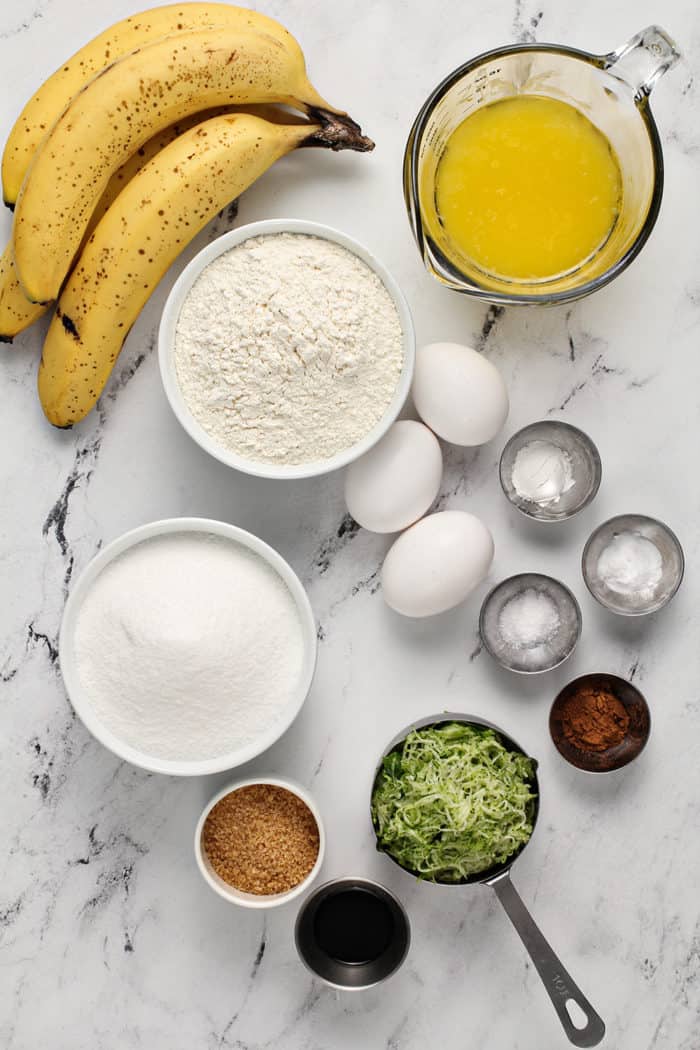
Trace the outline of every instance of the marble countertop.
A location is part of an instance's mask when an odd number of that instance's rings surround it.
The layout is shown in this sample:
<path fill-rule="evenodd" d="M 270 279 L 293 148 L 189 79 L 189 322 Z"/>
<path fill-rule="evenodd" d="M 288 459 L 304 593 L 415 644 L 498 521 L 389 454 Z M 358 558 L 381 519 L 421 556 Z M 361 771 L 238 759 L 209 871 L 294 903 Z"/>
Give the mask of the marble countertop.
<path fill-rule="evenodd" d="M 478 714 L 503 725 L 541 762 L 542 810 L 536 836 L 514 871 L 516 885 L 572 974 L 605 1019 L 613 1050 L 696 1050 L 700 1043 L 700 921 L 698 917 L 700 714 L 697 439 L 700 398 L 700 240 L 694 227 L 700 160 L 699 88 L 700 26 L 692 0 L 626 4 L 499 0 L 478 5 L 446 0 L 432 8 L 415 0 L 357 0 L 349 7 L 298 0 L 270 0 L 265 10 L 285 21 L 305 47 L 312 78 L 325 95 L 350 109 L 378 144 L 372 156 L 307 155 L 283 161 L 243 196 L 237 217 L 216 219 L 164 280 L 133 330 L 99 410 L 68 433 L 54 430 L 43 419 L 34 388 L 43 324 L 1 349 L 2 567 L 0 682 L 2 841 L 0 892 L 0 1045 L 8 1050 L 120 1050 L 192 1047 L 246 1050 L 449 1050 L 554 1050 L 568 1045 L 535 972 L 490 890 L 481 887 L 446 890 L 416 884 L 375 853 L 367 813 L 369 782 L 380 747 L 408 721 L 445 707 Z M 500 670 L 479 647 L 475 619 L 488 582 L 459 610 L 425 622 L 405 621 L 384 607 L 377 579 L 387 540 L 355 529 L 344 513 L 340 477 L 281 484 L 238 476 L 201 452 L 181 430 L 166 404 L 153 351 L 161 305 L 184 260 L 230 225 L 274 216 L 297 216 L 338 225 L 377 253 L 400 281 L 413 310 L 419 342 L 450 339 L 476 344 L 504 372 L 513 406 L 503 436 L 475 453 L 450 447 L 440 506 L 473 510 L 493 528 L 497 552 L 490 582 L 520 570 L 545 570 L 570 584 L 584 607 L 584 636 L 572 660 L 557 672 L 529 681 Z M 57 664 L 57 633 L 70 582 L 103 544 L 140 523 L 177 514 L 216 517 L 255 531 L 287 557 L 306 585 L 321 628 L 318 673 L 303 712 L 285 738 L 248 768 L 292 775 L 312 787 L 330 831 L 324 876 L 354 873 L 377 877 L 398 892 L 410 912 L 414 943 L 407 963 L 389 985 L 359 996 L 339 996 L 314 981 L 297 960 L 292 941 L 294 905 L 265 915 L 230 908 L 202 883 L 191 851 L 192 832 L 202 805 L 228 777 L 179 780 L 147 774 L 117 760 L 88 735 L 67 701 Z M 573 307 L 530 311 L 488 309 L 441 288 L 424 273 L 411 239 L 400 193 L 400 159 L 409 124 L 429 90 L 444 74 L 481 49 L 516 40 L 552 40 L 607 52 L 645 25 L 660 19 L 687 56 L 655 89 L 653 103 L 666 157 L 666 190 L 660 220 L 640 258 L 613 285 Z M 612 618 L 587 595 L 578 570 L 582 544 L 595 523 L 624 510 L 659 515 L 679 533 L 689 562 L 685 584 L 671 606 L 655 618 L 631 623 Z M 504 440 L 518 427 L 543 416 L 582 424 L 600 446 L 604 483 L 595 503 L 566 527 L 537 528 L 510 510 L 499 489 L 496 466 Z M 593 669 L 632 677 L 651 702 L 654 732 L 642 759 L 618 774 L 594 779 L 565 765 L 548 740 L 550 700 L 565 680 Z M 35 85 L 82 42 L 138 5 L 128 0 L 13 0 L 0 10 L 1 139 Z"/>

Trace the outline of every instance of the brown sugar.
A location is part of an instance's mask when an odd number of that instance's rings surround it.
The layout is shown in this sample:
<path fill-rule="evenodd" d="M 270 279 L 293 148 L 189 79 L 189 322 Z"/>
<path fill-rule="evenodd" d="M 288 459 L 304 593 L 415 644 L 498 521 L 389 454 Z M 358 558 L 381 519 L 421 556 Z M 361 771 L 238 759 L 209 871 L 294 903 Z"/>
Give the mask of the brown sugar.
<path fill-rule="evenodd" d="M 267 895 L 287 892 L 304 880 L 313 868 L 319 853 L 319 831 L 317 823 L 308 806 L 297 795 L 282 787 L 264 783 L 243 787 L 230 793 L 216 803 L 208 815 L 202 831 L 202 847 L 216 874 L 235 889 L 254 894 Z"/>

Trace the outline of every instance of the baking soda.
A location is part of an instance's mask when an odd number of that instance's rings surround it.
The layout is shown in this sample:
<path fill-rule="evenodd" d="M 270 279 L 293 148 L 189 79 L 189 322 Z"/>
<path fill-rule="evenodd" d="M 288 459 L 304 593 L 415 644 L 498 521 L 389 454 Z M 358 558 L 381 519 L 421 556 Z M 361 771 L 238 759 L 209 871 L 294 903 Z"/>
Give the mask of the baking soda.
<path fill-rule="evenodd" d="M 597 574 L 611 591 L 629 597 L 635 597 L 643 601 L 650 601 L 654 596 L 663 574 L 663 562 L 661 553 L 653 542 L 637 532 L 626 531 L 616 534 L 600 554 L 597 564 Z"/>

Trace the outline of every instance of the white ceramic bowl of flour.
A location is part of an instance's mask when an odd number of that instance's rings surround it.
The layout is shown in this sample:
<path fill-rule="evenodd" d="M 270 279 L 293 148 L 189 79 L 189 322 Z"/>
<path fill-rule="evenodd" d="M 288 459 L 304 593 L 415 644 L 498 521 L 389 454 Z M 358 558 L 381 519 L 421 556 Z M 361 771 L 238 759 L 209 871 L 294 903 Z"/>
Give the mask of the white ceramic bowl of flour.
<path fill-rule="evenodd" d="M 166 395 L 179 422 L 197 444 L 216 459 L 241 472 L 268 478 L 301 478 L 326 474 L 347 465 L 374 446 L 397 418 L 407 398 L 412 381 L 415 361 L 415 337 L 410 311 L 401 290 L 388 270 L 362 245 L 340 231 L 318 223 L 292 219 L 277 219 L 253 223 L 225 234 L 202 250 L 187 266 L 174 285 L 164 308 L 159 331 L 159 358 L 161 375 Z M 236 346 L 228 349 L 229 359 L 222 363 L 219 343 L 228 339 L 240 347 L 249 337 L 244 323 L 231 337 L 230 330 L 240 313 L 234 308 L 226 319 L 224 285 L 212 286 L 204 296 L 200 277 L 209 280 L 215 267 L 221 267 L 224 255 L 254 239 L 269 239 L 278 234 L 315 238 L 338 253 L 338 247 L 368 271 L 363 294 L 372 295 L 379 290 L 398 322 L 392 336 L 399 348 L 395 375 L 376 374 L 376 355 L 368 354 L 364 386 L 366 398 L 383 396 L 378 408 L 369 405 L 359 424 L 363 403 L 333 405 L 334 382 L 327 382 L 316 408 L 327 413 L 327 428 L 318 427 L 320 442 L 331 427 L 348 425 L 354 433 L 346 446 L 338 435 L 332 455 L 304 456 L 303 461 L 283 462 L 257 456 L 253 441 L 243 455 L 235 442 L 226 444 L 217 431 L 216 418 L 240 420 L 239 405 L 260 404 L 265 392 L 255 386 L 255 349 L 250 357 L 252 390 L 242 382 L 237 388 Z M 344 295 L 335 300 L 337 313 L 329 330 L 319 324 L 319 338 L 326 342 L 326 351 L 341 358 L 335 389 L 340 389 L 345 381 L 343 369 L 343 309 L 347 306 L 348 342 L 353 343 L 351 319 L 362 297 L 340 281 Z M 316 413 L 312 399 L 304 405 L 305 384 L 293 381 L 283 387 L 290 406 L 289 419 L 270 418 L 269 428 L 274 440 L 278 432 L 280 445 L 294 437 L 284 426 L 303 428 Z M 177 369 L 182 367 L 182 334 L 185 324 L 192 348 L 192 360 L 198 357 L 198 375 L 188 380 L 186 392 Z M 300 316 L 308 316 L 308 305 L 314 294 L 314 266 L 305 269 L 309 281 L 303 281 L 307 313 L 300 303 Z M 362 340 L 356 339 L 348 354 L 348 376 L 353 367 L 360 371 Z M 254 407 L 250 411 L 258 414 L 249 432 L 265 434 L 265 412 Z M 236 301 L 246 306 L 245 270 L 239 269 Z M 268 332 L 256 332 L 251 324 L 250 346 L 264 346 Z M 261 354 L 261 372 L 269 371 L 269 362 L 276 352 L 268 340 L 268 359 Z M 274 282 L 274 275 L 267 272 L 256 277 L 266 292 Z M 297 353 L 309 380 L 314 377 L 314 367 L 306 367 L 305 346 Z M 206 354 L 208 343 L 203 334 L 211 326 L 211 375 Z M 256 269 L 250 266 L 251 294 L 255 294 Z M 339 253 L 339 274 L 348 272 Z M 192 309 L 193 296 L 199 296 L 198 311 Z M 238 428 L 240 434 L 246 429 L 247 417 Z M 326 291 L 334 285 L 326 274 Z M 284 299 L 284 279 L 279 278 Z"/>
<path fill-rule="evenodd" d="M 310 689 L 315 667 L 317 644 L 316 624 L 306 592 L 293 570 L 276 551 L 254 535 L 232 525 L 208 519 L 178 518 L 153 522 L 130 531 L 107 546 L 89 563 L 71 590 L 61 625 L 59 655 L 63 679 L 74 709 L 88 730 L 115 755 L 149 771 L 179 776 L 204 775 L 234 768 L 260 755 L 287 730 L 299 712 Z"/>

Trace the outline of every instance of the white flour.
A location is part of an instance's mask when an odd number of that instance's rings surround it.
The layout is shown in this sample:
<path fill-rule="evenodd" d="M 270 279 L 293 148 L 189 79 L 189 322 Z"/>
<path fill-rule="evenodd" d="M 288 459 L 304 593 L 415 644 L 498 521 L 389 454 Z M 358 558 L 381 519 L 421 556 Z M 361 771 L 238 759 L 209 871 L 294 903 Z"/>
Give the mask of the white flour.
<path fill-rule="evenodd" d="M 120 739 L 150 756 L 166 759 L 195 760 L 220 756 L 248 743 L 275 721 L 290 699 L 298 683 L 303 661 L 302 627 L 292 595 L 277 573 L 254 553 L 232 541 L 197 533 L 148 539 L 120 556 L 97 577 L 78 614 L 75 637 L 75 654 L 80 681 L 100 721 Z"/>
<path fill-rule="evenodd" d="M 402 333 L 397 310 L 381 280 L 362 260 L 341 246 L 313 236 L 282 233 L 249 239 L 213 261 L 196 280 L 183 305 L 176 330 L 175 361 L 180 388 L 191 413 L 216 443 L 249 459 L 280 464 L 297 464 L 330 458 L 363 438 L 381 418 L 392 399 L 403 364 Z"/>

